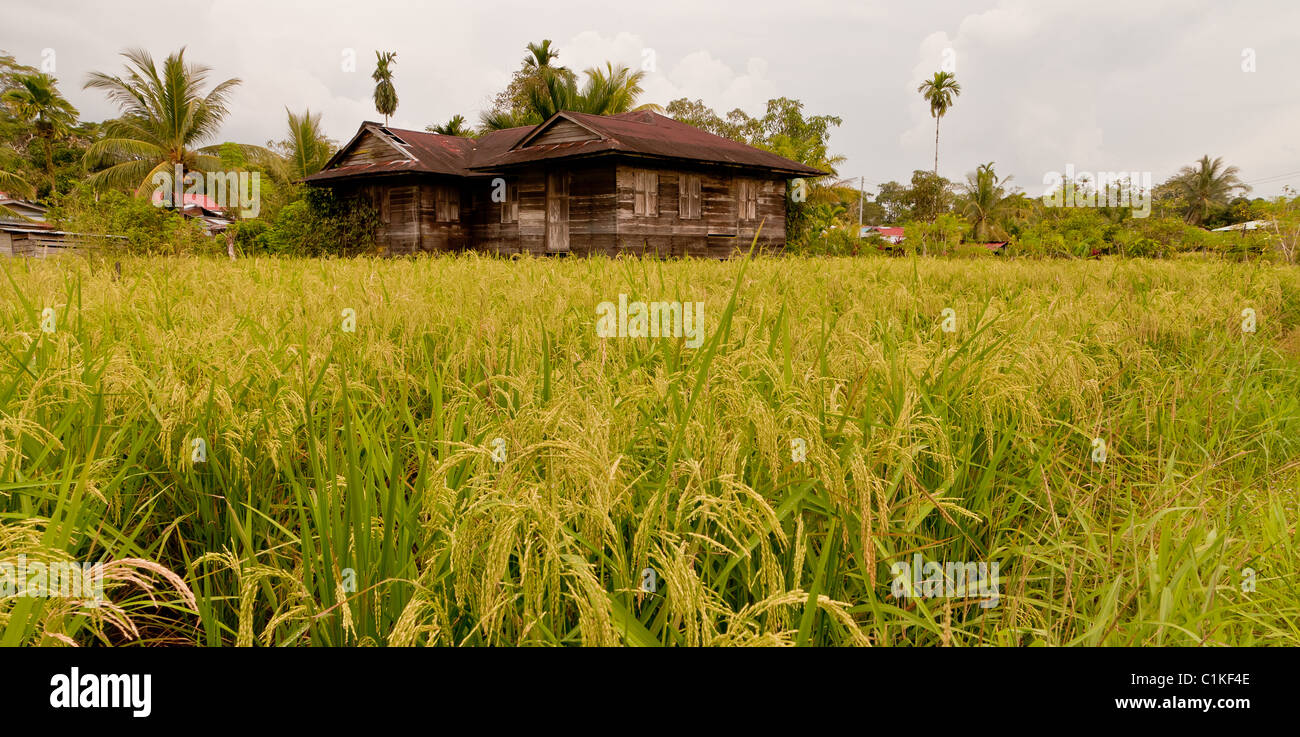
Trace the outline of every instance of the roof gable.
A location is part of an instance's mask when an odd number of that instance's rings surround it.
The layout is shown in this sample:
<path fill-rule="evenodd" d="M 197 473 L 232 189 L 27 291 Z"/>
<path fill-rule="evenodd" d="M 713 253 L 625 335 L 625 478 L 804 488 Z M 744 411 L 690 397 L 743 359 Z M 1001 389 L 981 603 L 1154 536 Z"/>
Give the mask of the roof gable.
<path fill-rule="evenodd" d="M 531 146 L 560 144 L 605 139 L 602 134 L 588 125 L 576 120 L 568 113 L 561 111 L 535 128 L 510 149 L 513 150 Z"/>

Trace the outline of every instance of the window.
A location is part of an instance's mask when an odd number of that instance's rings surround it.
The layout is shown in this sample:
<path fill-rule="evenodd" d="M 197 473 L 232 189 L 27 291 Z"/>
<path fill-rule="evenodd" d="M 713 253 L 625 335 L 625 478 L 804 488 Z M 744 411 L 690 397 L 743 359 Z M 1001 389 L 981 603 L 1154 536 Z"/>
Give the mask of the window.
<path fill-rule="evenodd" d="M 654 217 L 658 215 L 658 175 L 655 171 L 637 170 L 634 174 L 634 215 Z"/>
<path fill-rule="evenodd" d="M 740 220 L 753 220 L 757 218 L 758 182 L 754 179 L 737 179 L 738 201 L 738 214 Z"/>
<path fill-rule="evenodd" d="M 501 207 L 501 223 L 518 223 L 519 199 L 517 184 L 508 182 L 505 185 L 505 200 L 500 203 Z"/>
<path fill-rule="evenodd" d="M 459 220 L 459 191 L 453 187 L 439 186 L 436 190 L 436 209 L 435 220 L 441 222 L 455 222 Z"/>
<path fill-rule="evenodd" d="M 679 178 L 679 216 L 683 219 L 699 219 L 701 215 L 701 181 L 699 175 L 683 174 Z"/>

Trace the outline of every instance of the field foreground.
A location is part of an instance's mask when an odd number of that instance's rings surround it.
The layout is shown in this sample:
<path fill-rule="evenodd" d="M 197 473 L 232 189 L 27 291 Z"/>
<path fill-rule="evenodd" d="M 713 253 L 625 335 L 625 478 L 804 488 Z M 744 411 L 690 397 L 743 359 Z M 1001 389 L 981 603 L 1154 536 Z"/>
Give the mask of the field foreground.
<path fill-rule="evenodd" d="M 0 596 L 0 644 L 447 644 L 1300 645 L 1300 536 L 1300 269 L 1197 261 L 988 262 L 887 259 L 764 259 L 725 262 L 613 260 L 503 260 L 473 257 L 402 260 L 135 259 L 114 266 L 77 260 L 6 261 L 0 315 L 0 560 L 101 562 L 108 602 L 93 608 L 77 597 Z M 703 344 L 692 350 L 682 338 L 598 338 L 596 305 L 627 299 L 703 302 Z M 954 592 L 896 572 L 918 562 L 998 565 L 994 587 Z M 1255 332 L 1242 331 L 1245 309 L 1254 310 Z"/>

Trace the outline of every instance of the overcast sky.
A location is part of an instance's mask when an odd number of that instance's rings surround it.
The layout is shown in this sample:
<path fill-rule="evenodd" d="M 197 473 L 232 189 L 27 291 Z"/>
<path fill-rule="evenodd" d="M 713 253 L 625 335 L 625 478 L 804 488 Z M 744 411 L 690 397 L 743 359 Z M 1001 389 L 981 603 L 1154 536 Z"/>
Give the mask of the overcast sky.
<path fill-rule="evenodd" d="M 116 113 L 100 93 L 80 89 L 89 71 L 119 72 L 121 49 L 142 45 L 159 58 L 184 45 L 189 58 L 214 67 L 214 78 L 243 78 L 220 139 L 256 143 L 283 137 L 285 108 L 320 111 L 327 134 L 345 142 L 364 119 L 377 119 L 370 97 L 375 49 L 396 51 L 395 81 L 400 101 L 393 127 L 420 129 L 460 112 L 473 122 L 518 67 L 527 42 L 550 37 L 561 51 L 559 62 L 578 70 L 610 60 L 640 69 L 653 50 L 654 71 L 646 76 L 644 101 L 664 104 L 677 97 L 699 98 L 721 113 L 737 107 L 759 115 L 770 97 L 801 99 L 808 113 L 839 115 L 844 121 L 831 138 L 832 152 L 848 157 L 839 174 L 865 178 L 868 188 L 933 166 L 934 122 L 915 87 L 951 59 L 964 92 L 940 125 L 940 173 L 957 180 L 985 161 L 1032 195 L 1042 194 L 1044 173 L 1055 171 L 1150 171 L 1156 183 L 1204 154 L 1226 157 L 1263 196 L 1300 184 L 1300 3 L 1296 0 L 1014 0 L 901 2 L 796 0 L 609 2 L 445 2 L 228 0 L 171 2 L 6 0 L 0 48 L 33 67 L 51 59 L 64 92 L 86 119 L 101 120 Z M 349 51 L 355 52 L 356 72 L 343 70 Z"/>

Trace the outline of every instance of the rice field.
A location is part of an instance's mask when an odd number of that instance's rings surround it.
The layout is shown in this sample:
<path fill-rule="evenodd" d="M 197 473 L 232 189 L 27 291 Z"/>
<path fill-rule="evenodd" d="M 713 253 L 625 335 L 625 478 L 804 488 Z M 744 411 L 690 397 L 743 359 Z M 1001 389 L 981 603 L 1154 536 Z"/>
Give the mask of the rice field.
<path fill-rule="evenodd" d="M 863 258 L 706 261 L 497 259 L 466 256 L 395 260 L 133 258 L 114 264 L 73 258 L 0 262 L 0 559 L 99 564 L 104 601 L 0 592 L 0 645 L 1123 645 L 1300 645 L 1300 536 L 1300 269 L 1204 260 L 1009 261 Z M 597 336 L 597 305 L 621 298 L 701 303 L 702 340 Z M 998 567 L 977 591 L 928 577 L 931 563 Z M 899 577 L 902 562 L 927 572 Z"/>

